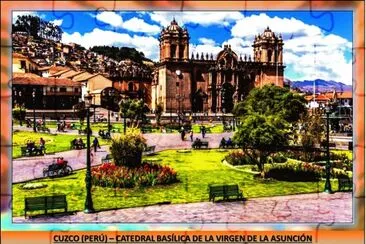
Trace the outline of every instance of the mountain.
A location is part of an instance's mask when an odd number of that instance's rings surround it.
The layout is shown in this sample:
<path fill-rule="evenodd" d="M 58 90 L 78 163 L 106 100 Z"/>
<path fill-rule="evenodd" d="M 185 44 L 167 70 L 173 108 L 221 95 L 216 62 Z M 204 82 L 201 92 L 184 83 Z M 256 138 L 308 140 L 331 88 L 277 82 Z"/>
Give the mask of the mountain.
<path fill-rule="evenodd" d="M 314 80 L 294 81 L 290 81 L 290 85 L 292 89 L 298 88 L 299 89 L 304 92 L 313 92 L 313 88 L 314 82 L 315 80 L 316 92 L 334 91 L 334 88 L 337 92 L 344 91 L 352 91 L 352 85 L 347 85 L 341 82 L 332 81 L 332 80 L 328 81 L 320 79 L 319 79 Z M 286 79 L 286 80 L 287 82 L 290 80 Z"/>

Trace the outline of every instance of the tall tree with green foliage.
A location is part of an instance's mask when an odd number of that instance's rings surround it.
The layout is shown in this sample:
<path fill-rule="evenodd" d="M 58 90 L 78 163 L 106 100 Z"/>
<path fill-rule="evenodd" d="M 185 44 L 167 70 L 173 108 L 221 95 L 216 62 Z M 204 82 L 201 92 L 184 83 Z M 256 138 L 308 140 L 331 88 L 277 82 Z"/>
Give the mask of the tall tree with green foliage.
<path fill-rule="evenodd" d="M 262 172 L 264 168 L 264 164 L 270 154 L 289 144 L 291 139 L 291 125 L 296 124 L 300 117 L 306 115 L 307 111 L 305 106 L 306 102 L 304 98 L 297 94 L 293 93 L 288 89 L 271 85 L 267 85 L 261 88 L 255 88 L 250 92 L 245 101 L 237 103 L 233 111 L 234 115 L 239 118 L 242 122 L 234 136 L 234 141 L 242 147 L 244 153 L 254 161 L 257 165 L 259 170 Z"/>
<path fill-rule="evenodd" d="M 239 117 L 251 114 L 256 113 L 263 115 L 271 115 L 275 114 L 279 116 L 285 120 L 290 123 L 295 122 L 299 120 L 301 116 L 307 113 L 306 105 L 306 101 L 304 97 L 296 93 L 292 92 L 287 88 L 283 88 L 278 86 L 272 85 L 267 85 L 260 88 L 253 88 L 246 98 L 245 101 L 237 103 L 234 108 L 233 112 L 235 116 Z"/>
<path fill-rule="evenodd" d="M 163 105 L 160 103 L 159 102 L 156 106 L 156 108 L 154 112 L 155 112 L 156 121 L 157 125 L 160 125 L 161 118 L 163 110 Z"/>
<path fill-rule="evenodd" d="M 18 120 L 21 126 L 22 126 L 24 119 L 25 121 L 26 113 L 26 108 L 24 106 L 16 105 L 15 105 L 12 111 L 13 117 L 14 119 Z"/>
<path fill-rule="evenodd" d="M 127 116 L 126 117 L 129 121 L 131 127 L 135 127 L 139 126 L 140 122 L 144 122 L 146 119 L 146 115 L 149 110 L 142 100 L 138 99 L 129 99 L 122 101 L 120 104 L 120 113 L 121 117 Z"/>

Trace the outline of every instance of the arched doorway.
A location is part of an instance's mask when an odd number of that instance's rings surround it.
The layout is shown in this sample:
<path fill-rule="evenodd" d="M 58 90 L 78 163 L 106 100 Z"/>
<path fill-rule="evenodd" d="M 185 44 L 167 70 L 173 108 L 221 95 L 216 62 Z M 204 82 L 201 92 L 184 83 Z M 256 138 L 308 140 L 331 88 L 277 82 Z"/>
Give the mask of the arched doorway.
<path fill-rule="evenodd" d="M 192 104 L 192 112 L 196 113 L 203 112 L 204 112 L 204 103 L 206 102 L 207 98 L 207 94 L 204 93 L 201 88 L 200 89 L 196 91 L 193 95 Z"/>

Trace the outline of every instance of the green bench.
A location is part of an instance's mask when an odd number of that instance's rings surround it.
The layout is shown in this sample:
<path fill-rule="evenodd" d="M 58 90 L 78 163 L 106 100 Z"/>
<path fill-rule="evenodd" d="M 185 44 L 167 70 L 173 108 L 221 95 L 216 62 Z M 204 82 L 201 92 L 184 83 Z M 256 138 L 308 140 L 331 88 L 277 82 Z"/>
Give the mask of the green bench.
<path fill-rule="evenodd" d="M 213 200 L 212 201 L 214 202 L 216 197 L 222 197 L 224 201 L 225 200 L 230 200 L 228 199 L 232 196 L 234 196 L 238 199 L 243 199 L 243 195 L 242 192 L 237 184 L 231 184 L 229 185 L 209 185 L 209 201 Z"/>
<path fill-rule="evenodd" d="M 28 147 L 21 147 L 21 156 L 23 157 L 27 156 L 31 156 L 44 155 L 46 151 L 46 148 L 42 149 L 44 150 L 42 151 L 38 148 L 37 147 L 34 151 L 30 152 L 27 148 Z"/>
<path fill-rule="evenodd" d="M 338 191 L 352 191 L 353 187 L 353 184 L 352 179 L 348 178 L 338 178 Z"/>
<path fill-rule="evenodd" d="M 75 142 L 75 140 L 71 140 L 73 141 L 70 141 L 70 150 L 79 149 L 85 149 L 86 147 L 86 146 L 84 142 L 80 145 L 76 145 Z"/>
<path fill-rule="evenodd" d="M 148 133 L 152 133 L 152 131 L 153 131 L 151 127 L 145 127 L 141 128 L 142 133 L 145 133 L 143 134 Z"/>
<path fill-rule="evenodd" d="M 192 148 L 199 149 L 201 149 L 201 147 L 205 147 L 208 148 L 208 146 L 209 142 L 207 141 L 198 141 L 200 142 L 194 141 L 192 144 Z"/>
<path fill-rule="evenodd" d="M 81 130 L 81 125 L 71 124 L 71 127 L 69 127 L 73 130 Z"/>
<path fill-rule="evenodd" d="M 50 129 L 48 127 L 42 126 L 37 126 L 37 131 L 41 132 L 45 132 L 50 133 Z"/>
<path fill-rule="evenodd" d="M 120 133 L 120 128 L 114 127 L 112 129 L 111 127 L 111 132 L 114 133 Z"/>
<path fill-rule="evenodd" d="M 113 159 L 112 154 L 107 154 L 106 156 L 101 158 L 101 163 L 111 163 Z"/>
<path fill-rule="evenodd" d="M 144 151 L 143 154 L 145 155 L 149 155 L 154 153 L 155 151 L 155 147 L 157 146 L 154 145 L 152 146 L 147 146 Z"/>
<path fill-rule="evenodd" d="M 52 195 L 54 196 L 49 196 L 31 197 L 25 198 L 25 210 L 24 208 L 25 215 L 25 219 L 27 216 L 27 212 L 44 210 L 46 215 L 48 214 L 48 210 L 63 209 L 66 213 L 67 211 L 67 206 L 66 195 Z"/>

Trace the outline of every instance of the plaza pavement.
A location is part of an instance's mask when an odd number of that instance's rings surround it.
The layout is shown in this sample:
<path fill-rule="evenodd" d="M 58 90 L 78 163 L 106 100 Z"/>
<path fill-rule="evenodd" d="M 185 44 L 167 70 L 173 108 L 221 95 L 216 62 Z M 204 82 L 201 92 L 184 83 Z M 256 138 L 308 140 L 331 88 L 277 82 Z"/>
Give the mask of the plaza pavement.
<path fill-rule="evenodd" d="M 206 202 L 182 204 L 160 205 L 104 211 L 91 214 L 86 214 L 82 212 L 71 213 L 66 215 L 62 214 L 53 216 L 28 218 L 20 217 L 14 217 L 12 222 L 19 223 L 25 222 L 30 223 L 54 222 L 55 223 L 80 223 L 84 222 L 107 223 L 197 223 L 201 224 L 210 223 L 287 223 L 350 223 L 352 222 L 352 193 L 343 193 L 331 194 L 319 193 L 257 198 L 250 199 L 246 201 L 224 202 Z"/>
<path fill-rule="evenodd" d="M 86 149 L 81 150 L 74 150 L 56 153 L 43 156 L 25 157 L 18 158 L 13 160 L 12 165 L 13 178 L 12 182 L 16 183 L 43 177 L 43 169 L 49 165 L 58 157 L 62 157 L 69 162 L 69 164 L 74 170 L 79 169 L 86 168 Z M 179 133 L 164 134 L 153 133 L 149 134 L 144 134 L 144 136 L 147 140 L 147 145 L 156 145 L 156 151 L 160 151 L 168 149 L 176 149 L 191 148 L 191 141 L 189 140 L 182 141 Z M 213 148 L 217 148 L 222 137 L 227 139 L 233 135 L 233 133 L 222 133 L 220 134 L 206 134 L 204 140 L 209 141 L 209 147 Z M 101 158 L 105 156 L 109 152 L 108 147 L 110 146 L 102 146 L 95 155 L 93 152 L 92 165 L 96 165 L 101 163 Z M 202 139 L 201 134 L 195 134 L 194 138 L 198 137 Z M 77 135 L 77 131 L 67 133 Z"/>

